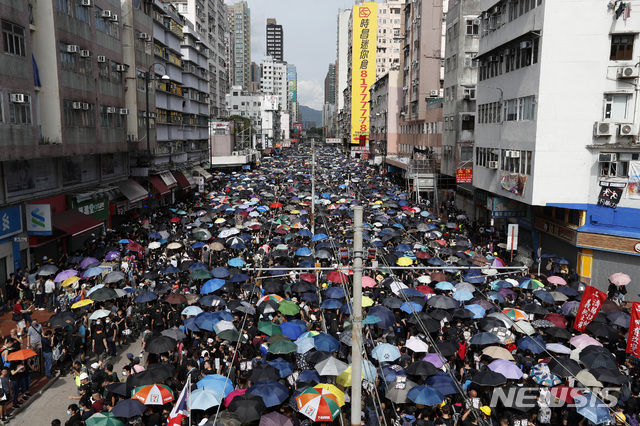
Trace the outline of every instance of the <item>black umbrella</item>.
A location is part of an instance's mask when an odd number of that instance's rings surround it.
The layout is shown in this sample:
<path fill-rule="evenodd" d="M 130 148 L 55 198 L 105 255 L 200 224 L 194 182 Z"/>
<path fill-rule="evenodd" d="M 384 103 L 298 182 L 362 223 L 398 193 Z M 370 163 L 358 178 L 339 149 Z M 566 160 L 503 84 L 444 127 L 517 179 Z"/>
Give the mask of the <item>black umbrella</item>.
<path fill-rule="evenodd" d="M 278 369 L 268 364 L 257 364 L 252 370 L 248 380 L 255 383 L 255 382 L 267 380 L 280 380 L 280 374 Z"/>
<path fill-rule="evenodd" d="M 597 368 L 592 368 L 588 371 L 599 381 L 608 383 L 613 384 L 622 385 L 630 381 L 629 377 L 621 373 L 617 368 L 613 369 L 601 367 Z"/>
<path fill-rule="evenodd" d="M 46 324 L 48 328 L 54 329 L 66 327 L 66 326 L 71 324 L 75 324 L 75 317 L 71 311 L 63 311 L 65 312 L 56 313 L 50 317 Z"/>
<path fill-rule="evenodd" d="M 315 351 L 307 354 L 306 358 L 309 363 L 316 364 L 321 362 L 331 357 L 333 355 L 329 352 L 323 351 Z"/>
<path fill-rule="evenodd" d="M 505 323 L 497 318 L 493 317 L 486 317 L 485 315 L 485 317 L 479 320 L 478 323 L 478 327 L 483 330 L 487 331 L 492 329 L 496 327 L 504 327 Z"/>
<path fill-rule="evenodd" d="M 262 288 L 266 291 L 264 292 L 272 294 L 274 293 L 278 294 L 283 292 L 283 283 L 275 280 L 267 280 L 263 283 Z"/>
<path fill-rule="evenodd" d="M 444 319 L 448 319 L 446 320 L 450 322 L 453 317 L 451 313 L 446 311 L 442 309 L 435 309 L 428 312 L 429 316 L 436 320 L 441 321 Z"/>
<path fill-rule="evenodd" d="M 134 387 L 150 385 L 157 383 L 162 383 L 172 376 L 166 370 L 160 369 L 147 369 L 145 370 L 131 375 L 127 377 L 126 384 Z"/>
<path fill-rule="evenodd" d="M 146 407 L 143 403 L 136 399 L 124 399 L 120 401 L 112 408 L 111 412 L 114 416 L 127 419 L 133 417 L 140 415 L 146 411 Z"/>
<path fill-rule="evenodd" d="M 162 336 L 154 336 L 150 338 L 145 347 L 146 352 L 159 354 L 162 353 L 169 352 L 175 348 L 178 342 L 173 338 L 161 335 Z"/>
<path fill-rule="evenodd" d="M 159 277 L 159 273 L 156 271 L 148 271 L 143 274 L 143 278 L 146 279 L 151 280 L 155 280 Z"/>
<path fill-rule="evenodd" d="M 504 384 L 507 380 L 505 376 L 499 373 L 489 370 L 485 370 L 475 374 L 472 378 L 471 381 L 479 385 L 484 386 L 498 386 Z"/>
<path fill-rule="evenodd" d="M 437 295 L 430 298 L 427 303 L 431 306 L 435 308 L 442 309 L 453 309 L 458 308 L 459 304 L 456 300 L 450 297 L 443 295 Z"/>
<path fill-rule="evenodd" d="M 615 341 L 618 336 L 618 331 L 613 327 L 607 324 L 590 322 L 587 326 L 586 329 L 595 336 L 601 337 L 610 341 Z"/>
<path fill-rule="evenodd" d="M 475 315 L 475 313 L 467 309 L 463 308 L 456 308 L 455 310 L 454 308 L 452 315 L 454 318 L 467 319 L 473 318 Z"/>
<path fill-rule="evenodd" d="M 612 312 L 607 315 L 607 319 L 614 325 L 628 329 L 630 325 L 630 316 L 628 313 L 620 312 Z"/>
<path fill-rule="evenodd" d="M 256 308 L 257 312 L 261 314 L 265 314 L 274 313 L 278 311 L 279 304 L 277 301 L 268 299 L 260 303 Z"/>
<path fill-rule="evenodd" d="M 106 389 L 113 394 L 124 396 L 129 398 L 134 387 L 129 384 L 125 382 L 116 382 L 110 384 L 106 386 Z"/>
<path fill-rule="evenodd" d="M 176 340 L 182 340 L 186 338 L 186 334 L 179 329 L 175 328 L 169 328 L 171 329 L 166 329 L 161 331 L 161 334 L 169 337 Z"/>
<path fill-rule="evenodd" d="M 559 339 L 568 340 L 572 338 L 573 337 L 571 332 L 566 329 L 558 327 L 549 327 L 544 330 L 544 333 L 551 336 Z"/>
<path fill-rule="evenodd" d="M 235 396 L 232 400 L 227 409 L 231 412 L 235 413 L 243 424 L 251 423 L 260 419 L 262 414 L 266 409 L 266 405 L 261 397 L 250 393 L 247 393 Z"/>
<path fill-rule="evenodd" d="M 397 309 L 401 307 L 403 303 L 402 300 L 399 299 L 395 297 L 385 297 L 387 298 L 383 299 L 383 304 L 388 307 L 392 309 Z"/>
<path fill-rule="evenodd" d="M 540 305 L 536 303 L 527 303 L 522 306 L 522 310 L 525 312 L 534 314 L 545 315 L 549 313 L 547 309 Z"/>
<path fill-rule="evenodd" d="M 407 373 L 416 376 L 426 377 L 434 375 L 439 371 L 434 365 L 428 362 L 424 361 L 418 361 L 413 363 L 406 368 Z"/>
<path fill-rule="evenodd" d="M 577 375 L 583 368 L 574 360 L 568 357 L 553 357 L 548 363 L 549 368 L 552 373 L 558 376 L 563 377 L 571 377 Z"/>
<path fill-rule="evenodd" d="M 93 292 L 89 295 L 90 299 L 96 301 L 104 301 L 108 300 L 115 299 L 118 295 L 115 290 L 107 287 L 102 287 L 97 290 Z"/>
<path fill-rule="evenodd" d="M 435 345 L 438 349 L 441 354 L 445 357 L 448 357 L 458 353 L 458 348 L 456 344 L 450 341 L 438 341 Z M 433 352 L 435 351 L 431 351 L 429 352 Z"/>
<path fill-rule="evenodd" d="M 609 350 L 603 347 L 597 346 L 586 346 L 580 353 L 579 358 L 583 363 L 591 368 L 605 367 L 606 368 L 617 368 L 617 363 L 614 357 Z"/>
<path fill-rule="evenodd" d="M 421 321 L 424 321 L 423 322 L 428 320 L 433 319 L 428 313 L 424 312 L 414 312 L 409 316 L 408 321 L 408 323 L 413 324 L 417 324 Z"/>

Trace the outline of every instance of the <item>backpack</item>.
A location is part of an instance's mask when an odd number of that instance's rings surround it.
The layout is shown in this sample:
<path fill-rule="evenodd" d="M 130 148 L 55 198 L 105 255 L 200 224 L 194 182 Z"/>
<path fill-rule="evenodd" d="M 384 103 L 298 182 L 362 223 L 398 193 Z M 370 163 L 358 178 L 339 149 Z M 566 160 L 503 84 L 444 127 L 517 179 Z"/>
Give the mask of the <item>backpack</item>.
<path fill-rule="evenodd" d="M 628 414 L 626 419 L 630 426 L 640 426 L 640 424 L 637 418 L 637 414 L 633 413 L 635 414 L 629 415 Z"/>

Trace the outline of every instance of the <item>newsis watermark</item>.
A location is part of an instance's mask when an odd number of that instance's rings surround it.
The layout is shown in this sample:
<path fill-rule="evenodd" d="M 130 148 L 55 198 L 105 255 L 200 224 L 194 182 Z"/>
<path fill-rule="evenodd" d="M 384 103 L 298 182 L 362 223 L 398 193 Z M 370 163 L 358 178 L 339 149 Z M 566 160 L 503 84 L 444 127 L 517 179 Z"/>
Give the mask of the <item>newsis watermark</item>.
<path fill-rule="evenodd" d="M 621 389 L 620 387 L 606 387 L 595 393 L 589 388 L 574 388 L 564 387 L 556 390 L 555 395 L 551 394 L 546 399 L 545 404 L 551 408 L 563 407 L 578 408 L 584 407 L 588 404 L 600 406 L 613 407 L 617 404 Z M 540 395 L 540 387 L 510 387 L 506 388 L 497 388 L 493 390 L 489 407 L 497 407 L 500 402 L 506 407 L 512 407 L 533 408 L 538 406 L 538 399 Z M 593 394 L 598 398 L 585 398 L 589 394 Z M 573 399 L 574 403 L 568 403 L 565 401 Z"/>

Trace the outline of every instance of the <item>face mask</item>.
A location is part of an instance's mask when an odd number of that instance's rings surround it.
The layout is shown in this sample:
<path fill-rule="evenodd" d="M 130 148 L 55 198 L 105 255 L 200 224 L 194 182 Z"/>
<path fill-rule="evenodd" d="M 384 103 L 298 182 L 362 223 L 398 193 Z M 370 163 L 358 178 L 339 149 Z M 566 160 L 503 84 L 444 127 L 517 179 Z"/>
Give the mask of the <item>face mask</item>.
<path fill-rule="evenodd" d="M 96 324 L 99 325 L 102 323 L 99 321 L 97 321 Z"/>
<path fill-rule="evenodd" d="M 125 371 L 123 371 L 122 374 L 123 376 L 127 376 L 127 372 Z"/>
<path fill-rule="evenodd" d="M 67 412 L 67 415 L 71 415 L 72 414 L 70 410 L 65 411 Z"/>
<path fill-rule="evenodd" d="M 107 324 L 110 323 L 110 320 L 105 320 L 106 325 Z"/>

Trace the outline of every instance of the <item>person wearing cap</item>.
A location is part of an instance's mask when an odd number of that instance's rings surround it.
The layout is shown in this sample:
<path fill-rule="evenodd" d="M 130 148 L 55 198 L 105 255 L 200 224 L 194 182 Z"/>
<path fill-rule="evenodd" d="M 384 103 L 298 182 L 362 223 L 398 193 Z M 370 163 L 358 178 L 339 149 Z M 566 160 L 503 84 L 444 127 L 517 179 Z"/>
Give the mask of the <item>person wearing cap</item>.
<path fill-rule="evenodd" d="M 79 390 L 83 383 L 82 382 L 83 379 L 80 377 L 85 377 L 88 381 L 88 375 L 86 366 L 79 361 L 74 361 L 71 370 L 74 376 L 75 383 L 78 390 L 79 395 Z"/>

